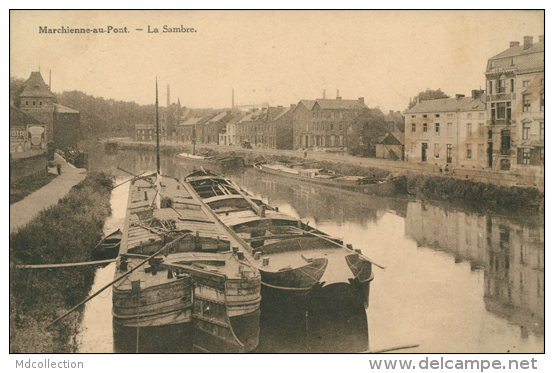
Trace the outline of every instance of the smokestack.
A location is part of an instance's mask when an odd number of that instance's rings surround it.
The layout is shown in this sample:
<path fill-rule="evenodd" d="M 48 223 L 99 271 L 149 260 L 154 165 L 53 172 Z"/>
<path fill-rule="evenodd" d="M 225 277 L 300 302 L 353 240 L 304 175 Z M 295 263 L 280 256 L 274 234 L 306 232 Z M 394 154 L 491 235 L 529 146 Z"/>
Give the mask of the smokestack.
<path fill-rule="evenodd" d="M 339 89 L 337 89 L 337 93 L 336 96 L 338 100 L 340 98 L 339 93 Z"/>
<path fill-rule="evenodd" d="M 531 36 L 524 36 L 524 44 L 523 49 L 526 50 L 532 47 L 533 43 L 533 37 Z"/>
<path fill-rule="evenodd" d="M 167 88 L 167 107 L 171 106 L 170 105 L 170 86 L 168 83 Z"/>
<path fill-rule="evenodd" d="M 519 41 L 511 41 L 510 44 L 510 48 L 517 47 L 519 46 Z"/>

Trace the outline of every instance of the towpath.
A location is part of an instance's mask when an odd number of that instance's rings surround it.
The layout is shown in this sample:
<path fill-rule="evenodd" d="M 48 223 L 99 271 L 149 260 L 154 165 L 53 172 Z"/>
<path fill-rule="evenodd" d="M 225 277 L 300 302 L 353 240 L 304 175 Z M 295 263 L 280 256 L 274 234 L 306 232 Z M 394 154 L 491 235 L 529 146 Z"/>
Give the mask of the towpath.
<path fill-rule="evenodd" d="M 40 211 L 49 207 L 57 203 L 59 199 L 65 196 L 73 186 L 82 181 L 86 176 L 86 170 L 77 168 L 67 162 L 59 155 L 55 153 L 55 161 L 61 165 L 61 174 L 43 187 L 29 195 L 20 201 L 10 205 L 10 233 L 15 232 L 34 218 Z"/>

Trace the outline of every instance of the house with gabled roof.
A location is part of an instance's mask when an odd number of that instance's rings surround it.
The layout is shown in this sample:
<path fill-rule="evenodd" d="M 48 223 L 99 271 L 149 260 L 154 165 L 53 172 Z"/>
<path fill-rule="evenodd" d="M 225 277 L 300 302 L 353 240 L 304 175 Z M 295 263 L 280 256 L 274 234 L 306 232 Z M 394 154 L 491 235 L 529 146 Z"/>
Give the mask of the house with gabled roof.
<path fill-rule="evenodd" d="M 485 117 L 486 113 L 484 91 L 474 89 L 470 98 L 458 93 L 455 98 L 448 98 L 422 101 L 404 112 L 405 116 L 405 161 L 429 163 L 439 166 L 449 165 L 472 168 L 484 168 L 486 163 L 486 146 L 488 130 Z"/>
<path fill-rule="evenodd" d="M 343 100 L 340 96 L 334 99 L 300 100 L 293 111 L 293 136 L 294 140 L 293 145 L 294 149 L 311 149 L 318 148 L 330 151 L 337 151 L 344 150 L 347 133 L 352 126 L 355 119 L 361 110 L 367 108 L 362 97 L 357 100 Z"/>

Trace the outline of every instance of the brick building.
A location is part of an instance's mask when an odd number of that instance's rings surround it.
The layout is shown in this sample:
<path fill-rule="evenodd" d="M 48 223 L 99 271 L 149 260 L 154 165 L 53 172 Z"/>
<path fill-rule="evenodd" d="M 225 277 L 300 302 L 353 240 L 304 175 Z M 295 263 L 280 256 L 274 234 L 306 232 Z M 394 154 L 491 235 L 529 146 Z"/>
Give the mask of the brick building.
<path fill-rule="evenodd" d="M 301 100 L 293 111 L 293 131 L 294 141 L 293 145 L 294 149 L 309 148 L 320 148 L 330 150 L 337 150 L 344 147 L 348 129 L 354 124 L 355 119 L 361 110 L 367 107 L 364 102 L 364 97 L 357 100 L 342 100 L 341 96 L 335 99 Z"/>
<path fill-rule="evenodd" d="M 200 141 L 205 144 L 219 144 L 220 135 L 226 127 L 226 123 L 232 118 L 231 111 L 226 111 L 218 114 L 203 124 L 201 133 L 202 133 Z"/>
<path fill-rule="evenodd" d="M 76 146 L 78 141 L 83 139 L 80 129 L 80 112 L 56 103 L 56 99 L 42 78 L 40 72 L 32 72 L 29 78 L 25 83 L 24 89 L 20 96 L 20 105 L 19 109 L 28 114 L 34 118 L 45 127 L 45 136 L 48 142 L 53 141 L 56 148 L 62 149 Z"/>

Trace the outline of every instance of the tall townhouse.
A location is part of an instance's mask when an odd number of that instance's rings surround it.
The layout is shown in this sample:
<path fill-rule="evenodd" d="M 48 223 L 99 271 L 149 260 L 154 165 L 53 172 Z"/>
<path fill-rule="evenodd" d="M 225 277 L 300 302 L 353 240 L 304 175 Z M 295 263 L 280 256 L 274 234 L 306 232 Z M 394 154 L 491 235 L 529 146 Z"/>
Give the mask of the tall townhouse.
<path fill-rule="evenodd" d="M 483 91 L 474 90 L 471 97 L 457 94 L 455 98 L 450 98 L 421 101 L 412 108 L 405 111 L 405 160 L 409 162 L 424 162 L 442 166 L 446 164 L 457 167 L 483 168 L 486 164 L 486 145 L 488 137 L 486 123 L 486 111 Z"/>
<path fill-rule="evenodd" d="M 346 138 L 349 129 L 353 124 L 360 111 L 367 108 L 362 97 L 357 100 L 343 100 L 340 96 L 334 99 L 301 100 L 293 111 L 293 123 L 294 149 L 307 148 L 326 148 L 331 150 L 340 148 L 345 146 Z"/>
<path fill-rule="evenodd" d="M 544 174 L 544 110 L 545 106 L 544 85 L 544 36 L 539 36 L 539 42 L 534 44 L 532 36 L 524 36 L 523 46 L 516 41 L 509 43 L 509 48 L 489 59 L 485 75 L 487 80 L 487 123 L 492 127 L 488 144 L 488 166 L 494 170 L 504 171 L 529 172 L 536 175 Z"/>
<path fill-rule="evenodd" d="M 244 118 L 246 114 L 241 112 L 236 112 L 232 118 L 226 123 L 226 145 L 240 145 L 240 139 L 237 138 L 237 129 L 239 121 Z"/>

